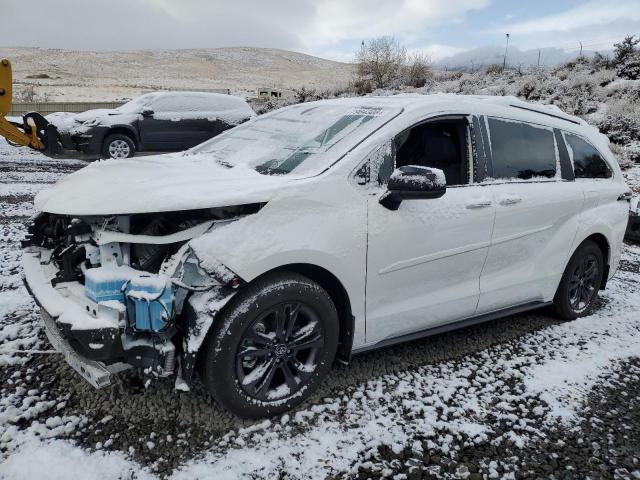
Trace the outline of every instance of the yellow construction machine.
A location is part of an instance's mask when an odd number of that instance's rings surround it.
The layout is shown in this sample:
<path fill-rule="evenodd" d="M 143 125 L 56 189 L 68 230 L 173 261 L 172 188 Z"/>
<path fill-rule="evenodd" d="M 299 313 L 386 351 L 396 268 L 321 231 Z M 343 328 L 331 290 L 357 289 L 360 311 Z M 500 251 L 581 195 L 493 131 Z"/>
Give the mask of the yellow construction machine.
<path fill-rule="evenodd" d="M 61 147 L 58 139 L 57 130 L 40 114 L 36 112 L 31 112 L 24 115 L 21 123 L 10 121 L 6 117 L 12 109 L 12 70 L 10 61 L 3 58 L 0 62 L 0 136 L 5 137 L 8 143 L 14 146 L 26 146 L 39 151 L 49 156 L 55 156 L 61 153 Z"/>

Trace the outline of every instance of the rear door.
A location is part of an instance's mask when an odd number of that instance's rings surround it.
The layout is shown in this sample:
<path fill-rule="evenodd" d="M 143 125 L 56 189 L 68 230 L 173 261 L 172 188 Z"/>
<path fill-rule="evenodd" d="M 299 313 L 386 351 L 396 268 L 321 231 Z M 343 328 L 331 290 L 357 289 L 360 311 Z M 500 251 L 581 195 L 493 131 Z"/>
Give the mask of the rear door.
<path fill-rule="evenodd" d="M 216 131 L 216 121 L 215 114 L 206 111 L 206 106 L 204 95 L 195 93 L 167 93 L 155 100 L 149 107 L 154 112 L 140 120 L 140 132 L 143 148 L 147 150 L 183 150 L 194 146 L 212 137 Z"/>
<path fill-rule="evenodd" d="M 489 144 L 488 154 L 487 183 L 492 191 L 496 204 L 496 217 L 487 260 L 480 279 L 481 293 L 477 313 L 480 314 L 533 302 L 542 302 L 552 298 L 561 276 L 575 236 L 584 199 L 582 189 L 574 180 L 570 162 L 559 131 L 547 126 L 501 118 L 489 117 L 484 119 L 486 136 Z"/>

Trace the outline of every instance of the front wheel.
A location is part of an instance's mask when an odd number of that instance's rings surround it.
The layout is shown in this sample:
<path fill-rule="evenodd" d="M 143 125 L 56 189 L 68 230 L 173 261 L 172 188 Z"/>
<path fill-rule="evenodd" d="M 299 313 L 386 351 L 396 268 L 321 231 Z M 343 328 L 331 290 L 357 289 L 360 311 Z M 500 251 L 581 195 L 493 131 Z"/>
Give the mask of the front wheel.
<path fill-rule="evenodd" d="M 597 244 L 591 241 L 585 241 L 578 248 L 569 261 L 562 278 L 554 299 L 554 308 L 556 315 L 563 319 L 572 320 L 589 312 L 593 306 L 597 298 L 598 291 L 602 283 L 604 272 L 604 262 L 602 252 Z"/>
<path fill-rule="evenodd" d="M 327 292 L 310 279 L 292 272 L 280 272 L 263 278 L 239 292 L 216 320 L 210 336 L 205 345 L 203 380 L 210 393 L 229 410 L 242 417 L 257 418 L 274 415 L 285 411 L 301 403 L 313 393 L 331 367 L 337 350 L 339 322 L 336 308 Z"/>
<path fill-rule="evenodd" d="M 103 158 L 121 159 L 134 157 L 135 151 L 135 144 L 131 138 L 123 134 L 110 134 L 105 140 L 103 144 L 102 154 Z"/>

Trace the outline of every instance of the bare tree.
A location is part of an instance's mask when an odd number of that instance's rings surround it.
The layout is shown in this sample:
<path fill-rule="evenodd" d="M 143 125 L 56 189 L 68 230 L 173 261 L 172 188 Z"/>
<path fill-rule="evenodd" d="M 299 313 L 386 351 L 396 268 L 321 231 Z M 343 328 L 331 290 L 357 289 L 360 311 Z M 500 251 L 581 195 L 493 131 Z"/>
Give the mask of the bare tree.
<path fill-rule="evenodd" d="M 363 43 L 360 50 L 356 55 L 357 71 L 357 75 L 360 80 L 370 80 L 374 87 L 379 88 L 385 88 L 391 86 L 401 78 L 407 55 L 405 47 L 401 46 L 393 37 L 383 36 Z"/>

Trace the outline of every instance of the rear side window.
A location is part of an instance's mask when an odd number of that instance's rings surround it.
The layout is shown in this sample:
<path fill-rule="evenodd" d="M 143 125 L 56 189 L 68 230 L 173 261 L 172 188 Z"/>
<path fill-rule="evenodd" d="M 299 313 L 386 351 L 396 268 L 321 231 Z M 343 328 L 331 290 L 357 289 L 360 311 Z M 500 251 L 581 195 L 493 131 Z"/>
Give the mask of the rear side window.
<path fill-rule="evenodd" d="M 193 94 L 170 94 L 165 95 L 153 102 L 152 107 L 155 112 L 196 112 L 206 110 L 207 108 L 205 101 L 201 95 Z"/>
<path fill-rule="evenodd" d="M 553 130 L 549 128 L 521 122 L 488 117 L 488 134 L 490 139 L 492 163 L 492 178 L 530 179 L 537 177 L 552 178 L 556 176 L 557 168 L 556 151 Z"/>
<path fill-rule="evenodd" d="M 573 165 L 575 176 L 577 178 L 611 178 L 612 172 L 605 160 L 603 159 L 598 150 L 586 141 L 576 135 L 564 132 L 564 136 Z"/>

